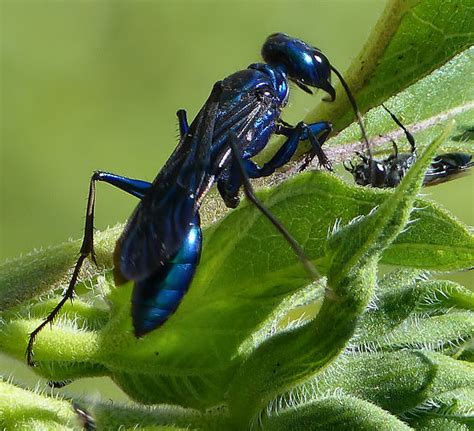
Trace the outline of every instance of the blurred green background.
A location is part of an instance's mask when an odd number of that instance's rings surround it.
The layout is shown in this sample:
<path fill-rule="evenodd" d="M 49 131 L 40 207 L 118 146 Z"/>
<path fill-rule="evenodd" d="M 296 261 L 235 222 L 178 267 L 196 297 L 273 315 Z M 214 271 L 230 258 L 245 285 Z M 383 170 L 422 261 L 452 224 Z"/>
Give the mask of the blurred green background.
<path fill-rule="evenodd" d="M 185 107 L 191 120 L 208 95 L 214 82 L 258 60 L 261 44 L 270 33 L 281 31 L 301 38 L 322 49 L 342 72 L 360 49 L 385 5 L 383 0 L 241 1 L 46 1 L 0 0 L 1 17 L 1 100 L 0 259 L 14 257 L 33 249 L 59 243 L 70 237 L 79 238 L 82 234 L 89 178 L 93 170 L 100 169 L 151 181 L 177 143 L 176 110 Z M 447 207 L 464 222 L 474 225 L 473 180 L 472 176 L 426 190 L 430 196 Z M 99 185 L 96 225 L 99 229 L 125 220 L 136 204 L 136 200 L 111 187 Z M 283 116 L 289 122 L 299 121 L 317 102 L 322 95 L 312 97 L 295 90 L 291 104 Z M 36 381 L 31 372 L 18 363 L 3 361 L 2 369 L 30 382 Z M 114 386 L 101 384 L 101 394 L 106 398 L 120 398 Z M 70 386 L 67 391 L 90 391 L 91 385 L 83 382 Z"/>

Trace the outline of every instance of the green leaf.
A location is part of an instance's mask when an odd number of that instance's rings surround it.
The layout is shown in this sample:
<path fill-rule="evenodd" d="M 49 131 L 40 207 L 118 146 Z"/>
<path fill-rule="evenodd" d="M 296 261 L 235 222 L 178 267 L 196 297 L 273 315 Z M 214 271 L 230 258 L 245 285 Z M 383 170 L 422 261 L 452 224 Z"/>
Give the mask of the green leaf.
<path fill-rule="evenodd" d="M 422 148 L 434 139 L 445 127 L 447 123 L 453 119 L 457 120 L 457 126 L 443 145 L 444 152 L 453 151 L 465 151 L 470 152 L 474 150 L 472 136 L 468 131 L 472 129 L 474 122 L 474 89 L 471 85 L 466 88 L 466 79 L 474 73 L 474 48 L 471 47 L 458 55 L 450 61 L 427 76 L 385 102 L 386 106 L 397 115 L 414 136 L 418 148 Z M 405 138 L 404 133 L 381 106 L 369 111 L 364 117 L 364 121 L 373 149 L 382 149 L 392 153 L 392 144 L 391 139 L 397 140 L 399 144 L 404 142 Z M 360 129 L 357 124 L 353 124 L 330 141 L 329 157 L 334 161 L 341 161 L 352 158 L 356 150 L 365 150 L 365 143 L 360 142 Z M 404 149 L 400 145 L 400 151 L 409 151 Z"/>
<path fill-rule="evenodd" d="M 129 309 L 130 285 L 114 289 L 111 281 L 103 280 L 99 292 L 113 290 L 109 299 L 113 303 L 112 318 L 107 324 L 103 309 L 78 308 L 80 319 L 66 317 L 41 333 L 35 346 L 38 371 L 50 379 L 76 378 L 85 375 L 110 374 L 133 398 L 150 403 L 184 403 L 196 407 L 207 407 L 220 402 L 230 379 L 254 336 L 254 331 L 258 330 L 284 299 L 308 283 L 307 275 L 285 242 L 253 207 L 244 203 L 218 224 L 206 230 L 202 260 L 195 280 L 179 309 L 164 327 L 141 340 L 136 340 L 132 335 Z M 393 196 L 393 192 L 382 192 L 349 186 L 329 174 L 312 173 L 295 178 L 273 190 L 259 193 L 265 203 L 283 222 L 322 271 L 327 272 L 325 244 L 328 230 L 332 228 L 337 216 L 345 224 Z M 423 265 L 440 269 L 466 267 L 472 262 L 473 239 L 466 229 L 443 211 L 426 202 L 416 202 L 417 206 L 427 207 L 419 212 L 419 221 L 399 237 L 391 247 L 403 246 L 411 241 L 418 247 L 406 247 L 405 255 L 394 253 L 395 259 L 389 260 L 385 257 L 390 249 L 385 251 L 382 260 L 403 265 Z M 23 360 L 25 346 L 12 340 L 26 340 L 28 333 L 41 321 L 30 318 L 29 308 L 22 311 L 24 319 L 18 319 L 18 310 L 14 309 L 12 314 L 4 314 L 5 321 L 0 338 L 1 349 Z M 46 306 L 31 310 L 38 318 L 48 310 Z M 460 243 L 467 251 L 459 253 Z M 432 231 L 442 232 L 436 237 Z M 144 386 L 143 381 L 154 382 Z"/>
<path fill-rule="evenodd" d="M 387 334 L 374 345 L 370 348 L 386 351 L 398 350 L 408 348 L 424 348 L 424 349 L 441 351 L 447 354 L 456 354 L 467 339 L 468 340 L 474 338 L 474 313 L 470 312 L 453 312 L 444 315 L 425 318 L 418 318 L 410 319 L 406 322 Z"/>
<path fill-rule="evenodd" d="M 383 337 L 396 328 L 400 327 L 406 330 L 412 326 L 416 327 L 417 322 L 435 314 L 443 314 L 449 311 L 462 310 L 474 311 L 474 296 L 473 292 L 453 282 L 437 280 L 421 281 L 414 279 L 409 284 L 404 283 L 390 288 L 385 288 L 378 293 L 373 305 L 363 316 L 359 325 L 358 334 L 351 342 L 361 350 L 378 348 Z M 466 321 L 470 321 L 470 314 L 465 313 Z M 425 332 L 424 337 L 429 335 Z"/>
<path fill-rule="evenodd" d="M 303 398 L 309 402 L 337 389 L 370 402 L 394 414 L 399 415 L 438 397 L 446 392 L 465 387 L 474 387 L 474 368 L 473 364 L 453 359 L 438 353 L 415 350 L 384 353 L 350 353 L 340 356 L 333 366 L 329 368 L 323 373 L 314 377 L 300 387 L 285 395 L 283 399 L 283 405 L 291 398 L 296 399 Z"/>
<path fill-rule="evenodd" d="M 290 406 L 286 409 L 274 413 L 269 418 L 265 417 L 263 421 L 264 429 L 275 431 L 283 431 L 292 429 L 309 431 L 322 430 L 382 430 L 407 431 L 412 429 L 401 421 L 382 409 L 364 400 L 345 395 L 325 397 L 307 404 Z"/>
<path fill-rule="evenodd" d="M 37 391 L 33 391 L 20 388 L 4 381 L 0 381 L 0 428 L 6 430 L 17 430 L 21 431 L 38 430 L 65 431 L 78 431 L 82 429 L 78 418 L 69 402 L 64 400 L 53 397 L 47 397 L 41 394 Z"/>
<path fill-rule="evenodd" d="M 471 430 L 474 425 L 474 418 L 473 414 L 474 408 L 474 390 L 471 384 L 471 387 L 462 388 L 444 393 L 425 402 L 405 415 L 405 419 L 417 430 L 454 430 L 467 431 Z"/>
<path fill-rule="evenodd" d="M 81 242 L 77 241 L 69 241 L 62 244 L 33 252 L 15 259 L 6 260 L 0 264 L 0 311 L 13 307 L 29 299 L 37 297 L 43 293 L 50 291 L 61 284 L 68 283 L 72 274 L 69 270 L 76 264 Z M 108 268 L 112 268 L 112 251 L 116 240 L 123 227 L 119 225 L 102 232 L 98 232 L 95 237 L 95 249 L 98 263 Z M 86 266 L 86 273 L 90 277 L 98 272 L 94 267 L 88 271 Z"/>
<path fill-rule="evenodd" d="M 147 408 L 134 405 L 127 405 L 113 404 L 109 402 L 103 403 L 82 400 L 78 403 L 52 396 L 40 391 L 23 389 L 8 382 L 0 381 L 0 427 L 5 430 L 24 430 L 79 431 L 85 429 L 77 412 L 77 408 L 86 411 L 88 415 L 92 416 L 97 430 L 110 430 L 117 429 L 171 431 L 203 429 L 216 431 L 225 428 L 225 416 L 213 414 L 203 415 L 198 412 L 170 406 L 151 408 Z"/>
<path fill-rule="evenodd" d="M 473 43 L 472 22 L 470 0 L 461 0 L 448 2 L 441 0 L 392 0 L 387 3 L 386 8 L 365 45 L 344 75 L 355 96 L 361 112 L 366 112 L 369 108 L 377 106 L 389 97 L 400 92 L 446 62 Z M 334 120 L 336 130 L 340 130 L 352 122 L 354 115 L 345 96 L 339 96 L 335 103 L 324 103 L 306 118 L 309 122 L 321 118 Z M 337 94 L 343 94 L 342 88 L 338 87 Z M 426 95 L 422 98 L 429 104 Z M 466 89 L 465 84 L 461 88 Z"/>
<path fill-rule="evenodd" d="M 406 225 L 417 193 L 420 188 L 425 169 L 437 148 L 449 132 L 449 128 L 429 146 L 407 174 L 399 186 L 385 202 L 365 216 L 357 219 L 330 236 L 326 244 L 328 272 L 326 294 L 321 308 L 315 319 L 295 329 L 278 334 L 270 338 L 255 349 L 244 362 L 235 376 L 229 390 L 229 406 L 234 417 L 254 419 L 260 409 L 264 407 L 272 398 L 326 367 L 340 354 L 356 328 L 357 321 L 367 305 L 370 298 L 375 281 L 376 264 L 385 248 L 387 248 Z"/>
<path fill-rule="evenodd" d="M 322 172 L 311 172 L 291 179 L 274 191 L 263 190 L 258 194 L 288 228 L 318 266 L 323 263 L 325 241 L 329 229 L 333 228 L 335 222 L 346 224 L 355 217 L 369 213 L 374 206 L 380 205 L 392 192 L 352 187 L 332 175 Z M 203 261 L 200 265 L 225 266 L 224 276 L 230 279 L 230 275 L 239 276 L 239 283 L 246 289 L 253 289 L 253 279 L 258 277 L 261 281 L 262 274 L 271 271 L 275 280 L 293 266 L 299 269 L 299 264 L 285 243 L 273 230 L 255 209 L 243 203 L 220 223 L 206 229 L 204 233 L 205 241 Z M 417 221 L 385 252 L 382 262 L 404 266 L 415 265 L 422 268 L 438 270 L 454 270 L 469 267 L 473 261 L 474 238 L 464 226 L 436 205 L 420 199 L 414 205 L 421 210 L 416 212 Z M 13 306 L 46 290 L 50 290 L 62 280 L 69 281 L 66 269 L 73 266 L 80 241 L 63 244 L 13 260 L 2 263 L 0 275 L 0 300 L 3 305 Z M 107 268 L 111 268 L 111 255 L 120 226 L 101 232 L 96 246 L 99 262 Z M 268 249 L 275 248 L 272 252 L 272 262 L 264 263 L 269 260 Z M 262 262 L 262 266 L 254 270 L 258 262 Z M 88 274 L 96 275 L 92 267 Z M 249 267 L 248 262 L 257 262 Z M 234 227 L 240 234 L 235 235 Z M 282 267 L 280 272 L 274 271 Z"/>
<path fill-rule="evenodd" d="M 67 306 L 52 330 L 44 329 L 35 346 L 38 373 L 53 379 L 75 378 L 90 375 L 110 375 L 132 397 L 144 403 L 167 403 L 203 409 L 229 401 L 235 429 L 241 429 L 275 396 L 330 364 L 344 349 L 355 330 L 356 322 L 368 302 L 375 279 L 376 262 L 434 270 L 454 270 L 473 266 L 474 239 L 467 229 L 446 212 L 420 199 L 414 205 L 421 209 L 409 214 L 416 189 L 430 155 L 426 154 L 395 193 L 350 187 L 328 174 L 312 174 L 294 179 L 274 190 L 260 193 L 264 201 L 289 229 L 321 272 L 328 275 L 327 291 L 315 286 L 302 290 L 310 281 L 288 246 L 255 209 L 244 204 L 218 224 L 206 230 L 203 258 L 195 281 L 177 313 L 161 329 L 138 341 L 132 336 L 130 318 L 131 285 L 115 289 L 109 275 L 98 277 L 102 270 L 89 267 L 85 279 L 93 281 L 94 292 L 87 292 L 84 285 L 78 286 L 81 300 Z M 467 2 L 415 1 L 392 0 L 377 27 L 378 34 L 370 39 L 363 54 L 346 75 L 363 111 L 409 85 L 459 52 L 471 39 Z M 373 353 L 386 358 L 379 370 L 380 394 L 399 380 L 384 378 L 398 365 L 389 359 L 403 354 L 398 348 L 438 348 L 449 354 L 462 355 L 457 346 L 473 336 L 472 313 L 459 310 L 471 309 L 472 296 L 461 288 L 435 282 L 417 284 L 421 292 L 397 281 L 403 292 L 385 289 L 380 304 L 386 308 L 378 315 L 381 340 L 372 333 L 374 343 L 388 353 Z M 37 298 L 68 280 L 68 270 L 74 263 L 80 244 L 70 243 L 4 264 L 0 269 L 1 349 L 23 359 L 27 334 L 40 322 L 56 299 Z M 464 91 L 463 81 L 472 71 L 472 53 L 466 52 L 390 102 L 390 107 L 417 130 L 416 138 L 420 146 L 433 140 L 450 117 L 459 120 L 459 129 L 451 136 L 450 145 L 467 148 L 462 141 L 472 123 L 472 89 Z M 349 395 L 333 396 L 293 406 L 264 420 L 270 429 L 348 426 L 379 429 L 409 429 L 405 424 L 372 404 Z M 187 411 L 184 415 L 158 408 L 152 414 L 145 409 L 125 407 L 117 409 L 98 406 L 94 413 L 103 427 L 112 423 L 132 429 L 136 423 L 148 429 L 175 429 L 171 425 L 209 429 L 230 429 L 226 409 L 210 416 Z M 293 330 L 282 331 L 265 341 L 288 309 L 325 293 L 326 297 L 316 319 Z M 438 365 L 440 372 L 426 378 L 426 367 L 414 375 L 447 390 L 470 376 L 470 368 L 448 357 L 445 362 L 429 353 L 422 353 Z M 336 130 L 348 123 L 352 116 L 345 99 L 338 90 L 338 101 L 316 114 L 318 119 L 336 119 Z M 395 129 L 385 113 L 375 111 L 369 114 L 369 131 L 373 135 Z M 109 270 L 117 230 L 104 233 L 104 247 L 98 246 L 100 262 Z M 338 139 L 355 140 L 360 132 L 355 128 Z M 434 424 L 440 411 L 433 410 L 433 416 L 416 425 Z M 409 217 L 418 220 L 398 236 Z M 431 293 L 441 294 L 432 305 L 425 302 Z M 368 377 L 363 387 L 368 390 L 378 382 Z M 328 233 L 337 224 L 345 226 L 328 239 Z M 450 417 L 442 417 L 450 424 L 466 424 Z M 368 322 L 358 330 L 369 331 L 375 322 Z M 205 203 L 209 213 L 214 211 L 213 201 Z M 420 394 L 415 391 L 405 398 L 412 401 Z M 451 406 L 457 399 L 455 394 L 444 405 Z"/>
<path fill-rule="evenodd" d="M 105 402 L 93 402 L 85 400 L 81 400 L 81 404 L 93 418 L 98 430 L 107 429 L 114 430 L 118 429 L 143 430 L 150 430 L 155 429 L 160 431 L 197 430 L 216 431 L 227 429 L 227 420 L 225 415 L 218 411 L 216 412 L 211 411 L 204 414 L 194 410 L 182 408 L 178 406 L 171 406 L 167 405 L 148 407 L 133 403 L 125 404 Z"/>

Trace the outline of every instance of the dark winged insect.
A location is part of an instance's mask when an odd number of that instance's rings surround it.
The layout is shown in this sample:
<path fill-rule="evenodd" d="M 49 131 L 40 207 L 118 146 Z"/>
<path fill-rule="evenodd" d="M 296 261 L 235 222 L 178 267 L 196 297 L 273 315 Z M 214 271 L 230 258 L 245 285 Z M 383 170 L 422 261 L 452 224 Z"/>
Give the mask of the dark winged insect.
<path fill-rule="evenodd" d="M 371 155 L 365 155 L 359 152 L 356 154 L 360 157 L 361 162 L 354 165 L 352 162 L 344 163 L 344 168 L 352 174 L 356 183 L 363 186 L 369 186 L 380 188 L 392 188 L 398 186 L 408 169 L 415 163 L 417 156 L 415 140 L 413 136 L 393 113 L 386 107 L 382 105 L 392 118 L 397 125 L 402 128 L 410 145 L 411 153 L 399 153 L 397 143 L 392 140 L 393 149 L 393 153 L 385 159 L 381 160 L 374 159 Z M 474 164 L 471 160 L 472 156 L 468 154 L 459 152 L 457 153 L 449 153 L 437 155 L 433 160 L 428 169 L 425 175 L 423 184 L 426 186 L 448 181 L 463 173 Z"/>
<path fill-rule="evenodd" d="M 247 195 L 272 222 L 288 241 L 313 276 L 317 273 L 286 229 L 255 199 L 248 179 L 268 176 L 288 162 L 295 152 L 300 141 L 307 140 L 311 143 L 311 150 L 304 163 L 304 168 L 316 155 L 320 164 L 330 169 L 330 164 L 321 147 L 332 130 L 331 124 L 324 121 L 308 124 L 302 122 L 292 126 L 280 119 L 281 112 L 287 103 L 290 91 L 290 80 L 306 92 L 312 94 L 310 87 L 322 89 L 329 94 L 331 102 L 337 96 L 331 82 L 331 70 L 339 77 L 355 109 L 355 103 L 344 80 L 320 50 L 285 34 L 277 33 L 268 37 L 262 48 L 263 63 L 251 64 L 247 69 L 239 71 L 216 83 L 209 97 L 189 126 L 184 109 L 177 112 L 181 138 L 177 147 L 152 183 L 100 171 L 93 173 L 90 184 L 83 243 L 68 287 L 62 299 L 42 324 L 31 333 L 27 350 L 28 363 L 33 365 L 32 348 L 36 336 L 46 324 L 52 322 L 65 302 L 72 297 L 82 264 L 89 255 L 95 263 L 93 240 L 93 227 L 96 181 L 103 181 L 121 189 L 140 200 L 116 244 L 114 255 L 114 276 L 117 286 L 130 281 L 134 283 L 131 311 L 135 335 L 139 337 L 159 327 L 175 312 L 191 282 L 199 262 L 202 242 L 199 213 L 200 205 L 209 188 L 215 183 L 226 205 L 234 209 L 239 203 L 239 190 L 242 184 Z M 260 167 L 251 159 L 265 147 L 273 134 L 286 136 L 286 140 L 274 156 Z"/>

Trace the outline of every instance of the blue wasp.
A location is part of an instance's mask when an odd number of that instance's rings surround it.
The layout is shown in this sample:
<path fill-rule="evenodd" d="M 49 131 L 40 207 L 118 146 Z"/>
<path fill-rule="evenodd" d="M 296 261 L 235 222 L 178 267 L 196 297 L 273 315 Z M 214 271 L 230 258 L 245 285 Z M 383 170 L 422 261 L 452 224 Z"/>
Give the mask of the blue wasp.
<path fill-rule="evenodd" d="M 82 247 L 68 287 L 62 299 L 41 325 L 30 334 L 27 352 L 28 364 L 33 364 L 33 345 L 36 336 L 46 324 L 52 322 L 64 303 L 72 297 L 81 266 L 89 255 L 95 263 L 93 240 L 94 205 L 97 181 L 106 182 L 140 199 L 138 204 L 116 244 L 114 255 L 114 276 L 117 286 L 130 281 L 134 283 L 131 310 L 134 334 L 140 337 L 164 324 L 175 311 L 189 287 L 200 259 L 202 239 L 199 214 L 200 204 L 214 182 L 227 207 L 235 208 L 239 203 L 239 189 L 243 186 L 245 193 L 283 234 L 310 272 L 315 273 L 303 252 L 285 229 L 255 198 L 248 179 L 268 176 L 287 163 L 294 154 L 300 141 L 307 140 L 311 143 L 311 149 L 304 162 L 302 169 L 316 156 L 323 167 L 332 168 L 321 147 L 332 130 L 332 124 L 324 121 L 308 124 L 301 122 L 294 127 L 280 119 L 281 113 L 288 101 L 291 81 L 308 94 L 312 94 L 311 86 L 329 93 L 330 101 L 335 101 L 336 94 L 331 82 L 331 71 L 338 75 L 354 107 L 355 103 L 343 78 L 320 50 L 300 40 L 281 33 L 269 35 L 262 48 L 263 63 L 251 64 L 247 69 L 236 72 L 215 84 L 206 102 L 189 126 L 185 110 L 177 111 L 180 139 L 177 147 L 152 183 L 100 171 L 95 172 L 91 177 Z M 250 160 L 265 147 L 273 134 L 286 136 L 286 140 L 272 158 L 261 166 Z"/>
<path fill-rule="evenodd" d="M 350 160 L 348 164 L 344 163 L 344 168 L 352 174 L 356 183 L 363 186 L 369 186 L 380 188 L 392 188 L 398 186 L 408 170 L 415 162 L 417 158 L 416 143 L 413 136 L 400 121 L 383 103 L 382 106 L 387 112 L 395 123 L 402 129 L 410 145 L 411 153 L 399 153 L 397 144 L 392 139 L 393 153 L 385 159 L 381 160 L 376 160 L 369 154 L 368 156 L 358 152 L 361 162 L 355 165 Z M 433 160 L 424 176 L 423 185 L 428 186 L 451 180 L 455 177 L 464 173 L 468 169 L 474 165 L 471 154 L 457 152 L 437 155 Z"/>

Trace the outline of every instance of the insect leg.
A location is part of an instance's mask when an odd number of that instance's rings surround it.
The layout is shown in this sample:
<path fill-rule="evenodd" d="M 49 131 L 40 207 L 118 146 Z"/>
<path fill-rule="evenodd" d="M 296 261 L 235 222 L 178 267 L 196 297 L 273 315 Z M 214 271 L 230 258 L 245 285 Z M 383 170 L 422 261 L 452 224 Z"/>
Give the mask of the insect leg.
<path fill-rule="evenodd" d="M 85 259 L 90 255 L 93 261 L 97 264 L 95 257 L 93 245 L 93 227 L 95 199 L 96 190 L 95 185 L 96 181 L 101 181 L 106 182 L 127 192 L 141 199 L 144 195 L 146 191 L 151 185 L 151 183 L 139 180 L 124 177 L 110 173 L 99 171 L 95 171 L 92 176 L 90 182 L 85 224 L 83 240 L 80 251 L 80 255 L 77 261 L 70 281 L 65 293 L 60 301 L 41 324 L 30 334 L 26 353 L 28 365 L 34 366 L 33 355 L 33 346 L 37 335 L 48 323 L 52 323 L 64 304 L 74 296 L 74 288 L 76 284 L 80 270 Z"/>
<path fill-rule="evenodd" d="M 250 178 L 257 178 L 270 175 L 277 169 L 288 163 L 295 152 L 300 141 L 307 140 L 311 141 L 312 149 L 310 155 L 311 159 L 315 156 L 317 156 L 321 164 L 330 170 L 330 163 L 322 150 L 321 146 L 327 138 L 332 129 L 332 124 L 327 122 L 321 122 L 310 124 L 306 124 L 300 121 L 295 128 L 279 127 L 275 133 L 287 136 L 288 138 L 274 156 L 266 163 L 261 167 L 252 161 L 248 160 L 244 160 L 246 171 Z"/>
<path fill-rule="evenodd" d="M 342 163 L 345 170 L 351 173 L 354 171 L 355 167 L 352 161 L 350 160 L 348 161 L 343 161 L 343 163 Z"/>
<path fill-rule="evenodd" d="M 325 122 L 320 122 L 307 125 L 302 122 L 295 127 L 291 127 L 279 125 L 276 132 L 288 138 L 273 157 L 261 167 L 251 160 L 246 159 L 242 159 L 246 175 L 251 178 L 258 178 L 268 176 L 274 173 L 276 169 L 288 163 L 291 158 L 294 154 L 300 141 L 309 140 L 312 144 L 312 149 L 303 166 L 303 170 L 315 155 L 317 156 L 321 164 L 330 169 L 330 163 L 327 159 L 321 147 L 332 129 L 332 124 Z M 242 183 L 241 178 L 240 169 L 235 160 L 233 160 L 230 167 L 220 176 L 218 183 L 218 189 L 226 205 L 231 208 L 236 208 L 239 202 L 238 192 Z"/>
<path fill-rule="evenodd" d="M 140 199 L 142 199 L 147 190 L 151 187 L 151 183 L 146 181 L 124 177 L 116 174 L 100 171 L 95 171 L 90 181 L 98 181 L 105 182 L 114 186 Z"/>
<path fill-rule="evenodd" d="M 225 169 L 220 175 L 217 183 L 217 187 L 220 194 L 225 204 L 229 208 L 236 208 L 239 204 L 240 200 L 239 195 L 239 191 L 241 184 L 241 177 L 239 167 L 236 162 L 232 160 L 229 168 Z M 245 164 L 245 160 L 243 163 Z"/>
<path fill-rule="evenodd" d="M 322 149 L 322 145 L 326 140 L 328 136 L 332 130 L 332 124 L 331 127 L 326 128 L 317 138 L 311 128 L 308 129 L 308 138 L 311 144 L 311 151 L 305 156 L 305 160 L 299 169 L 300 172 L 306 169 L 311 162 L 316 155 L 318 158 L 319 164 L 323 166 L 327 169 L 331 171 L 333 170 L 330 162 Z"/>
<path fill-rule="evenodd" d="M 244 165 L 244 161 L 239 152 L 236 142 L 236 137 L 234 133 L 231 133 L 229 137 L 229 144 L 231 148 L 234 160 L 238 166 L 241 176 L 241 180 L 244 191 L 247 197 L 275 227 L 282 235 L 292 248 L 295 253 L 298 257 L 307 271 L 314 280 L 318 280 L 321 276 L 298 243 L 282 224 L 258 199 L 255 195 Z"/>
<path fill-rule="evenodd" d="M 187 115 L 186 110 L 182 109 L 179 109 L 176 114 L 178 118 L 178 124 L 181 138 L 185 135 L 186 135 L 189 129 L 189 125 L 187 119 Z"/>

